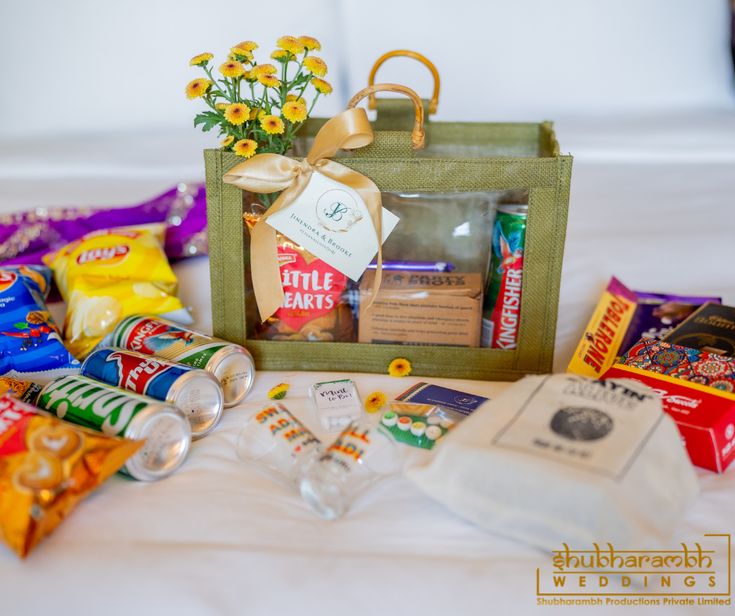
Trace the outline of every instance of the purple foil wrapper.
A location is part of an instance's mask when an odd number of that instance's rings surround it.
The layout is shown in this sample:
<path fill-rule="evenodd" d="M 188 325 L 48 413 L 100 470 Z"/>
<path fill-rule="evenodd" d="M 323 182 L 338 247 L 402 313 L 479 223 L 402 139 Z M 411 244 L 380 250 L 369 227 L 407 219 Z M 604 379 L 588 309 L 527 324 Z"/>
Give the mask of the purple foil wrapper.
<path fill-rule="evenodd" d="M 181 184 L 148 201 L 130 206 L 107 208 L 73 207 L 45 209 L 37 208 L 32 211 L 0 216 L 0 262 L 7 264 L 24 264 L 41 263 L 43 255 L 58 249 L 89 232 L 107 228 L 163 222 L 167 223 L 165 246 L 167 256 L 171 259 L 207 254 L 205 187 L 202 183 Z"/>
<path fill-rule="evenodd" d="M 623 354 L 641 338 L 661 339 L 669 333 L 700 306 L 707 302 L 721 303 L 721 298 L 705 296 L 691 296 L 633 291 L 627 291 L 632 294 L 637 305 L 623 341 L 621 345 L 619 354 Z"/>
<path fill-rule="evenodd" d="M 382 261 L 382 269 L 388 271 L 402 270 L 413 271 L 448 272 L 452 272 L 455 268 L 453 264 L 447 262 L 415 261 Z M 377 269 L 377 263 L 372 262 L 368 265 L 368 269 Z"/>

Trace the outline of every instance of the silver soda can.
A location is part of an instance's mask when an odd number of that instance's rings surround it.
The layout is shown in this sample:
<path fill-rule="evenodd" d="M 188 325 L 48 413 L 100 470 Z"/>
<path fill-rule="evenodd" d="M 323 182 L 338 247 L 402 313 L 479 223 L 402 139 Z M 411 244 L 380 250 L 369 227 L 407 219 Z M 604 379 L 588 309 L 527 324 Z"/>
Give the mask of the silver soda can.
<path fill-rule="evenodd" d="M 123 349 L 109 347 L 95 350 L 84 361 L 80 370 L 81 374 L 105 383 L 170 403 L 180 409 L 191 423 L 192 437 L 198 439 L 210 433 L 221 419 L 223 408 L 223 392 L 218 380 L 207 371 L 176 363 L 172 361 Z"/>
<path fill-rule="evenodd" d="M 187 457 L 191 442 L 191 430 L 189 422 L 176 407 L 79 375 L 70 375 L 55 379 L 42 388 L 36 401 L 37 406 L 67 421 L 112 435 L 135 440 L 145 439 L 145 444 L 126 463 L 120 471 L 136 479 L 150 481 L 164 478 L 178 469 Z"/>
<path fill-rule="evenodd" d="M 255 376 L 255 364 L 249 352 L 242 346 L 191 330 L 157 316 L 130 316 L 120 321 L 111 335 L 110 345 L 160 357 L 196 368 L 201 368 L 213 374 L 220 382 L 224 395 L 224 407 L 230 407 L 236 405 L 244 399 L 252 388 Z"/>

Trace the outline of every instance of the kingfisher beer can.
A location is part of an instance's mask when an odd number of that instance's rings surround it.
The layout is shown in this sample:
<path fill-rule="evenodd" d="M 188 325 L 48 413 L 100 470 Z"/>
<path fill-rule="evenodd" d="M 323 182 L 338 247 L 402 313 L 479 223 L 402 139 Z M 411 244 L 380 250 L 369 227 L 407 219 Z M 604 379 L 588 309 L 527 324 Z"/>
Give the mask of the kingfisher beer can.
<path fill-rule="evenodd" d="M 220 382 L 224 395 L 224 407 L 231 407 L 242 401 L 252 388 L 255 375 L 255 367 L 253 359 L 249 352 L 241 346 L 188 329 L 156 316 L 132 316 L 121 320 L 111 335 L 110 345 L 150 355 L 154 355 L 212 373 Z"/>
<path fill-rule="evenodd" d="M 223 392 L 218 380 L 209 372 L 163 359 L 127 350 L 115 348 L 102 348 L 90 354 L 82 364 L 80 374 L 105 383 L 167 402 L 179 408 L 191 423 L 192 439 L 201 438 L 213 430 L 221 418 L 223 409 Z"/>
<path fill-rule="evenodd" d="M 499 349 L 516 349 L 520 316 L 525 237 L 528 205 L 500 205 L 497 210 L 495 222 L 493 227 L 490 269 L 487 281 L 483 310 L 481 346 Z"/>
<path fill-rule="evenodd" d="M 189 422 L 177 408 L 80 375 L 69 375 L 50 382 L 39 393 L 36 405 L 64 420 L 112 435 L 135 440 L 145 440 L 144 446 L 126 462 L 121 471 L 138 480 L 150 481 L 160 479 L 173 473 L 185 460 L 191 444 L 191 428 Z"/>

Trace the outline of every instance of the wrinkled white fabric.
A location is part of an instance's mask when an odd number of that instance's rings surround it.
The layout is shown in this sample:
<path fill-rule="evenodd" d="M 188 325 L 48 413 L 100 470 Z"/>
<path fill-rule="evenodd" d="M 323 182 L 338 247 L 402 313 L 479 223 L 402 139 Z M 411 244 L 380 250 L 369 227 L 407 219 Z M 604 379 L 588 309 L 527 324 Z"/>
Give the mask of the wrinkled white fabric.
<path fill-rule="evenodd" d="M 90 497 L 24 562 L 0 546 L 0 587 L 4 613 L 135 614 L 192 614 L 371 613 L 536 614 L 535 569 L 550 564 L 549 554 L 485 532 L 430 499 L 401 477 L 374 486 L 342 521 L 320 521 L 292 494 L 238 461 L 232 446 L 245 417 L 265 399 L 268 388 L 283 381 L 292 384 L 285 404 L 321 435 L 319 424 L 307 415 L 306 390 L 314 382 L 335 376 L 322 373 L 260 373 L 246 405 L 227 411 L 218 431 L 194 445 L 190 458 L 175 476 L 155 484 L 138 484 L 115 476 Z M 560 299 L 555 368 L 563 370 L 609 277 L 614 274 L 634 289 L 678 293 L 719 294 L 735 305 L 733 196 L 735 192 L 733 114 L 720 119 L 706 113 L 688 118 L 611 120 L 596 124 L 570 120 L 557 124 L 562 149 L 575 154 L 567 239 Z M 17 142 L 0 144 L 0 212 L 50 205 L 131 203 L 151 196 L 177 182 L 203 176 L 202 137 L 193 133 L 129 135 L 121 139 L 76 137 L 66 142 Z M 722 475 L 697 470 L 701 494 L 674 536 L 679 541 L 693 541 L 706 532 L 732 532 L 735 507 L 735 468 Z M 207 259 L 195 259 L 176 264 L 184 304 L 193 307 L 197 327 L 211 329 Z M 411 377 L 399 380 L 379 375 L 355 375 L 362 396 L 378 389 L 393 396 L 418 380 Z M 507 384 L 431 379 L 442 384 L 494 398 Z M 50 161 L 56 171 L 43 179 L 22 174 L 25 163 Z M 656 140 L 677 144 L 677 162 L 664 155 L 672 148 L 650 148 Z M 698 614 L 698 608 L 667 608 L 667 614 Z M 546 608 L 543 614 L 566 614 L 569 608 Z M 62 305 L 51 306 L 56 316 L 63 315 Z M 628 607 L 626 614 L 638 614 L 643 608 Z"/>

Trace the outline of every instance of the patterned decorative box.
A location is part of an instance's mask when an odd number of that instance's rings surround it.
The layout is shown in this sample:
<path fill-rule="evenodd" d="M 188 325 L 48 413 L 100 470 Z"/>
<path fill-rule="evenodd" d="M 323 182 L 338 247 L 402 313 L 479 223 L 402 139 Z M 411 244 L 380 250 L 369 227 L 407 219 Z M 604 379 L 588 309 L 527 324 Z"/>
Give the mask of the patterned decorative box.
<path fill-rule="evenodd" d="M 650 339 L 641 339 L 608 370 L 602 378 L 629 378 L 648 385 L 661 396 L 664 410 L 671 415 L 677 424 L 693 464 L 722 473 L 735 458 L 735 359 L 724 357 L 699 350 Z"/>

